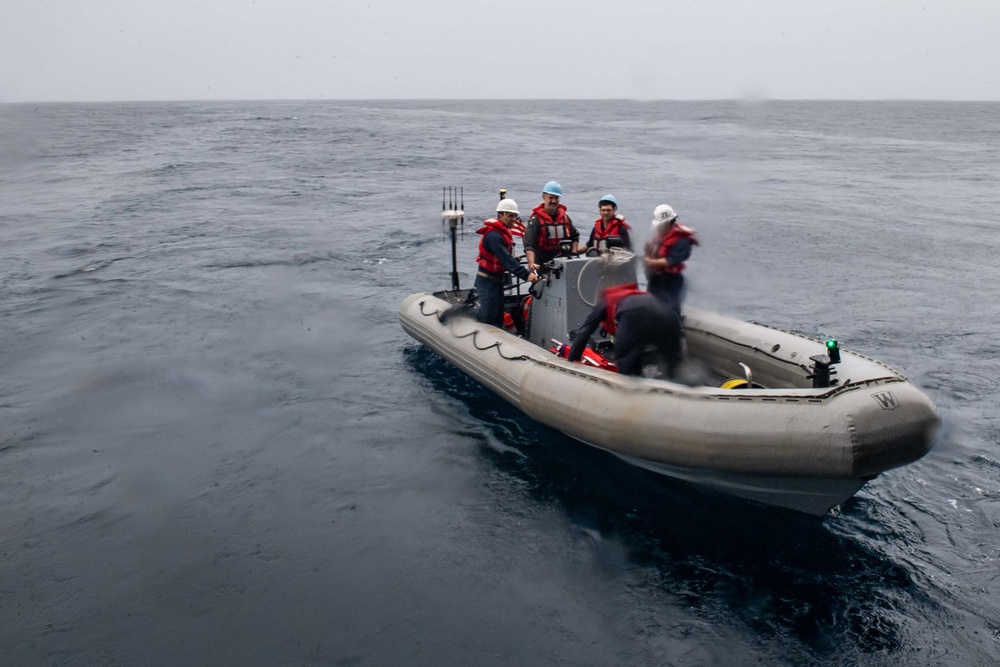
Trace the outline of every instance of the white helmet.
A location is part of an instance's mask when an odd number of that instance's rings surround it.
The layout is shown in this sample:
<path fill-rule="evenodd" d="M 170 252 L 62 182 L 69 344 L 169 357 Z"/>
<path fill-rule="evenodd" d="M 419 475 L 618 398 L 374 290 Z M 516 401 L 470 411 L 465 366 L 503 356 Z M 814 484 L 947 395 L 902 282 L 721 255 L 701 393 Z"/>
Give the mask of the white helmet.
<path fill-rule="evenodd" d="M 677 214 L 671 206 L 666 204 L 661 204 L 654 209 L 652 224 L 653 228 L 664 223 L 668 223 L 673 221 L 678 217 Z"/>
<path fill-rule="evenodd" d="M 505 198 L 498 202 L 496 210 L 497 213 L 508 212 L 519 215 L 519 212 L 517 204 L 513 199 Z"/>

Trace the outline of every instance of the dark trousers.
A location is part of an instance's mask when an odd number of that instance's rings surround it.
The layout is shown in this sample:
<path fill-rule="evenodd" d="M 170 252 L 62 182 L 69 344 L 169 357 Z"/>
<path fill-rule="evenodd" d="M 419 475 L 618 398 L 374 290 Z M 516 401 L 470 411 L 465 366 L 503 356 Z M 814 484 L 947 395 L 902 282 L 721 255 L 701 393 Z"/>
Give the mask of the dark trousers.
<path fill-rule="evenodd" d="M 500 282 L 477 274 L 474 285 L 478 298 L 478 305 L 475 315 L 478 321 L 503 328 L 504 285 Z"/>
<path fill-rule="evenodd" d="M 660 273 L 652 276 L 648 279 L 647 290 L 665 304 L 669 306 L 680 316 L 685 291 L 683 274 L 674 274 Z"/>
<path fill-rule="evenodd" d="M 617 315 L 617 324 L 614 345 L 618 370 L 620 374 L 637 376 L 641 375 L 643 363 L 643 354 L 648 346 L 653 346 L 662 354 L 666 362 L 668 375 L 672 376 L 681 358 L 681 328 L 678 314 L 669 306 L 650 294 L 642 294 L 627 297 L 620 302 Z"/>

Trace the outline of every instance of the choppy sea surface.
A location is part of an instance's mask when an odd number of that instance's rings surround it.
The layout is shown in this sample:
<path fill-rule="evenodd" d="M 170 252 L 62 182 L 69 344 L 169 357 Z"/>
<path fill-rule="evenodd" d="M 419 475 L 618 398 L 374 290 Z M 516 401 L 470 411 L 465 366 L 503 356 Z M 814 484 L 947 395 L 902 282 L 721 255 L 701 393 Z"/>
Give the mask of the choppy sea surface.
<path fill-rule="evenodd" d="M 1000 260 L 1000 103 L 510 101 L 506 102 L 265 102 L 0 105 L 0 662 L 6 665 L 994 665 L 1000 662 Z M 642 241 L 655 204 L 671 203 L 702 240 L 689 265 L 689 303 L 816 336 L 828 336 L 899 369 L 936 402 L 943 421 L 932 452 L 918 463 L 887 472 L 822 520 L 754 505 L 653 476 L 534 423 L 404 335 L 396 311 L 405 295 L 449 285 L 450 249 L 440 216 L 442 186 L 461 186 L 468 216 L 458 253 L 463 285 L 471 285 L 477 221 L 491 214 L 498 187 L 529 209 L 549 179 L 561 181 L 570 213 L 583 229 L 592 225 L 599 196 L 611 191 Z"/>

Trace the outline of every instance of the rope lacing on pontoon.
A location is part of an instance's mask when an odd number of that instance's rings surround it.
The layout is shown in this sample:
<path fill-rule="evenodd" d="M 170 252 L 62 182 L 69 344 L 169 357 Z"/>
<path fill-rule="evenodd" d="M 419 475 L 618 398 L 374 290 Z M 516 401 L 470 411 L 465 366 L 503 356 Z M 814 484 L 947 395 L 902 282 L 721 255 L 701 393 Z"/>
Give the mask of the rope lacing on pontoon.
<path fill-rule="evenodd" d="M 479 346 L 477 340 L 478 334 L 482 331 L 475 329 L 470 332 L 462 335 L 451 333 L 456 339 L 463 339 L 471 336 L 474 347 L 480 351 L 485 351 L 496 347 L 498 355 L 507 360 L 531 360 L 529 356 L 522 354 L 515 356 L 508 356 L 503 353 L 501 341 L 496 340 L 492 343 L 484 347 Z M 419 302 L 421 316 L 422 315 L 426 317 L 437 316 L 441 311 L 436 310 L 429 313 L 424 312 L 424 301 Z"/>

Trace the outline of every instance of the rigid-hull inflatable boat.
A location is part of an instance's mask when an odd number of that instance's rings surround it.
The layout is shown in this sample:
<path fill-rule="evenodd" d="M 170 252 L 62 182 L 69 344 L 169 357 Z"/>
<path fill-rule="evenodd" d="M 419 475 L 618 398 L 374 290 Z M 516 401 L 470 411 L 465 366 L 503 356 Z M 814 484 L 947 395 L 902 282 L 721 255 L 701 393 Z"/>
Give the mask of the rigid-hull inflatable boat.
<path fill-rule="evenodd" d="M 635 266 L 629 255 L 615 253 L 616 257 L 558 259 L 523 319 L 520 334 L 460 317 L 442 324 L 437 315 L 468 296 L 464 290 L 412 294 L 402 302 L 398 318 L 406 332 L 533 419 L 644 468 L 755 501 L 820 515 L 849 498 L 879 473 L 917 460 L 928 451 L 939 418 L 930 400 L 897 371 L 864 355 L 836 349 L 837 360 L 824 341 L 690 307 L 684 307 L 685 357 L 703 379 L 696 384 L 652 377 L 629 377 L 595 367 L 569 362 L 549 351 L 553 340 L 568 341 L 569 331 L 583 320 L 603 286 L 634 280 Z M 521 316 L 526 298 L 514 296 L 507 298 Z"/>

